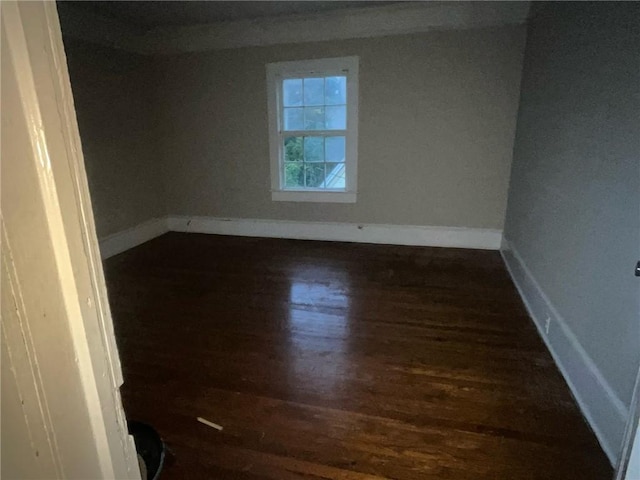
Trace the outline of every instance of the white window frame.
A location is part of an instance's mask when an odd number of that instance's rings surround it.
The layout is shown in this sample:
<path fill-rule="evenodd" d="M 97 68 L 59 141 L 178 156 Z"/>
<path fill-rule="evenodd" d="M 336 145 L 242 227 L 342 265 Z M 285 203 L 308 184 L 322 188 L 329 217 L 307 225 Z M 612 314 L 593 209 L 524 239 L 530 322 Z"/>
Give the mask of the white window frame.
<path fill-rule="evenodd" d="M 357 198 L 357 152 L 358 130 L 358 76 L 359 58 L 355 56 L 272 63 L 267 65 L 267 86 L 271 172 L 272 201 L 355 203 Z M 296 189 L 284 189 L 284 172 L 283 137 L 295 135 L 312 135 L 316 133 L 327 135 L 335 132 L 320 130 L 321 131 L 283 132 L 282 125 L 282 84 L 284 79 L 307 77 L 315 75 L 324 77 L 334 75 L 347 76 L 347 127 L 344 131 L 346 144 L 345 157 L 346 182 L 345 189 L 314 189 L 310 188 Z"/>

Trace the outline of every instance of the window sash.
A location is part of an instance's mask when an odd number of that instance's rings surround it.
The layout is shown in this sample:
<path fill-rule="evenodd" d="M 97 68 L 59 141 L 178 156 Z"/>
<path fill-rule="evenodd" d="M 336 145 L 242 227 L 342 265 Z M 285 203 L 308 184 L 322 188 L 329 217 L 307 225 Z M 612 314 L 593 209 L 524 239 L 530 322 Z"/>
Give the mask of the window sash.
<path fill-rule="evenodd" d="M 289 130 L 285 131 L 283 130 L 278 133 L 281 138 L 292 137 L 316 137 L 314 136 L 322 137 L 341 136 L 348 137 L 348 128 L 343 130 Z"/>
<path fill-rule="evenodd" d="M 323 70 L 325 71 L 315 73 L 307 71 L 302 74 L 289 73 L 277 76 L 277 119 L 278 123 L 277 127 L 279 132 L 316 132 L 325 130 L 284 130 L 284 124 L 285 120 L 284 115 L 286 108 L 292 109 L 297 108 L 303 109 L 308 108 L 321 108 L 344 107 L 345 111 L 345 120 L 346 128 L 330 130 L 329 131 L 349 130 L 349 117 L 350 107 L 349 84 L 351 80 L 348 70 L 332 71 Z M 345 84 L 346 103 L 334 104 L 304 105 L 304 81 L 303 84 L 303 104 L 294 106 L 284 106 L 284 80 L 290 80 L 299 79 L 303 81 L 310 78 L 325 78 L 339 76 L 345 77 L 346 86 Z"/>
<path fill-rule="evenodd" d="M 269 103 L 269 119 L 272 199 L 281 201 L 326 202 L 352 203 L 356 201 L 357 187 L 358 103 L 358 56 L 274 63 L 267 66 L 267 79 Z M 346 108 L 346 128 L 332 129 L 308 129 L 284 130 L 284 116 L 285 110 L 284 101 L 284 81 L 293 79 L 324 78 L 336 76 L 346 77 L 346 102 L 339 105 Z M 287 187 L 285 175 L 285 150 L 284 142 L 287 137 L 325 137 L 340 136 L 345 138 L 344 162 L 331 162 L 324 158 L 323 162 L 302 162 L 308 165 L 314 163 L 327 166 L 344 163 L 344 188 L 308 187 Z M 330 104 L 318 105 L 318 107 L 339 106 Z M 289 107 L 294 108 L 305 108 L 303 104 Z"/>
<path fill-rule="evenodd" d="M 313 131 L 311 136 L 307 130 L 306 134 L 293 135 L 289 135 L 289 131 L 279 135 L 279 162 L 280 190 L 288 192 L 302 192 L 306 191 L 323 192 L 348 192 L 348 178 L 349 172 L 347 154 L 347 132 L 344 130 L 337 134 L 331 130 L 328 135 L 316 135 Z M 326 150 L 324 153 L 325 156 L 323 161 L 307 161 L 303 159 L 302 161 L 285 161 L 284 139 L 293 136 L 304 137 L 314 137 L 318 136 L 327 137 L 340 136 L 345 137 L 345 156 L 344 160 L 340 162 L 336 161 L 326 161 Z M 292 187 L 286 186 L 286 175 L 285 168 L 287 164 L 313 165 L 324 166 L 326 175 L 326 169 L 328 164 L 332 164 L 336 165 L 341 164 L 345 166 L 345 188 L 316 187 L 302 186 Z"/>
<path fill-rule="evenodd" d="M 350 80 L 348 70 L 330 71 L 324 70 L 320 72 L 289 73 L 285 76 L 281 75 L 278 78 L 277 100 L 278 108 L 278 143 L 279 183 L 281 191 L 293 192 L 297 191 L 324 192 L 346 192 L 349 184 L 350 169 L 346 167 L 348 163 L 349 129 L 349 84 Z M 327 104 L 319 105 L 317 107 L 336 106 L 344 106 L 346 111 L 346 129 L 318 130 L 284 130 L 284 111 L 285 107 L 284 102 L 284 81 L 290 79 L 325 78 L 333 76 L 344 76 L 346 80 L 346 88 L 347 94 L 346 103 L 338 105 Z M 345 163 L 345 168 L 345 188 L 311 187 L 307 186 L 291 187 L 286 186 L 285 171 L 286 163 L 284 153 L 284 139 L 290 137 L 332 137 L 339 136 L 345 137 L 345 162 L 327 162 L 326 158 L 321 162 L 300 162 L 304 164 L 313 164 L 326 166 L 327 163 Z M 308 106 L 303 105 L 290 108 L 304 108 Z"/>

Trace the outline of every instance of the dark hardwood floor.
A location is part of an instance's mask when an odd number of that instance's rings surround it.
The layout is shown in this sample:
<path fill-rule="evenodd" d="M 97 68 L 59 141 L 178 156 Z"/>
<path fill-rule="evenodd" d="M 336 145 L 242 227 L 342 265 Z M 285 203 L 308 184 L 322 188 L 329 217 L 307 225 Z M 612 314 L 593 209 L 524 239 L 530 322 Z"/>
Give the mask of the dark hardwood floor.
<path fill-rule="evenodd" d="M 160 478 L 167 479 L 449 479 L 519 479 L 606 480 L 613 472 L 528 316 L 497 252 L 248 238 L 170 233 L 106 261 L 106 274 L 125 380 L 123 396 L 127 416 L 155 425 L 173 453 Z M 195 421 L 198 416 L 224 426 L 221 432 Z"/>

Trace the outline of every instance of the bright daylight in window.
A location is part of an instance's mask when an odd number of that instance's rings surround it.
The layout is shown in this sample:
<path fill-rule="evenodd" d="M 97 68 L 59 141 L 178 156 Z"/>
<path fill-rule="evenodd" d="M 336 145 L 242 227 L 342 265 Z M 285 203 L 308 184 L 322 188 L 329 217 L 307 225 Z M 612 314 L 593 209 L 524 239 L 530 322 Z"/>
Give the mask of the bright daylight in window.
<path fill-rule="evenodd" d="M 358 62 L 357 56 L 307 61 L 277 63 L 268 65 L 269 111 L 272 185 L 272 200 L 328 202 L 356 202 L 357 130 L 358 91 L 357 86 Z"/>

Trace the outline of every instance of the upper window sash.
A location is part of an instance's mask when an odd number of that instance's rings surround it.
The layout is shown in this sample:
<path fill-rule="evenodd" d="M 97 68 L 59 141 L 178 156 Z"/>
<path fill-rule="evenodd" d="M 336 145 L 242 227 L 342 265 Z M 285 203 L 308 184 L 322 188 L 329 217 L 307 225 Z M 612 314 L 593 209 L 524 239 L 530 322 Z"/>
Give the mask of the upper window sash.
<path fill-rule="evenodd" d="M 327 131 L 347 131 L 349 103 L 348 91 L 349 77 L 343 74 L 339 75 L 328 74 L 322 75 L 317 74 L 313 76 L 296 76 L 284 78 L 277 81 L 278 89 L 278 128 L 280 132 Z"/>

